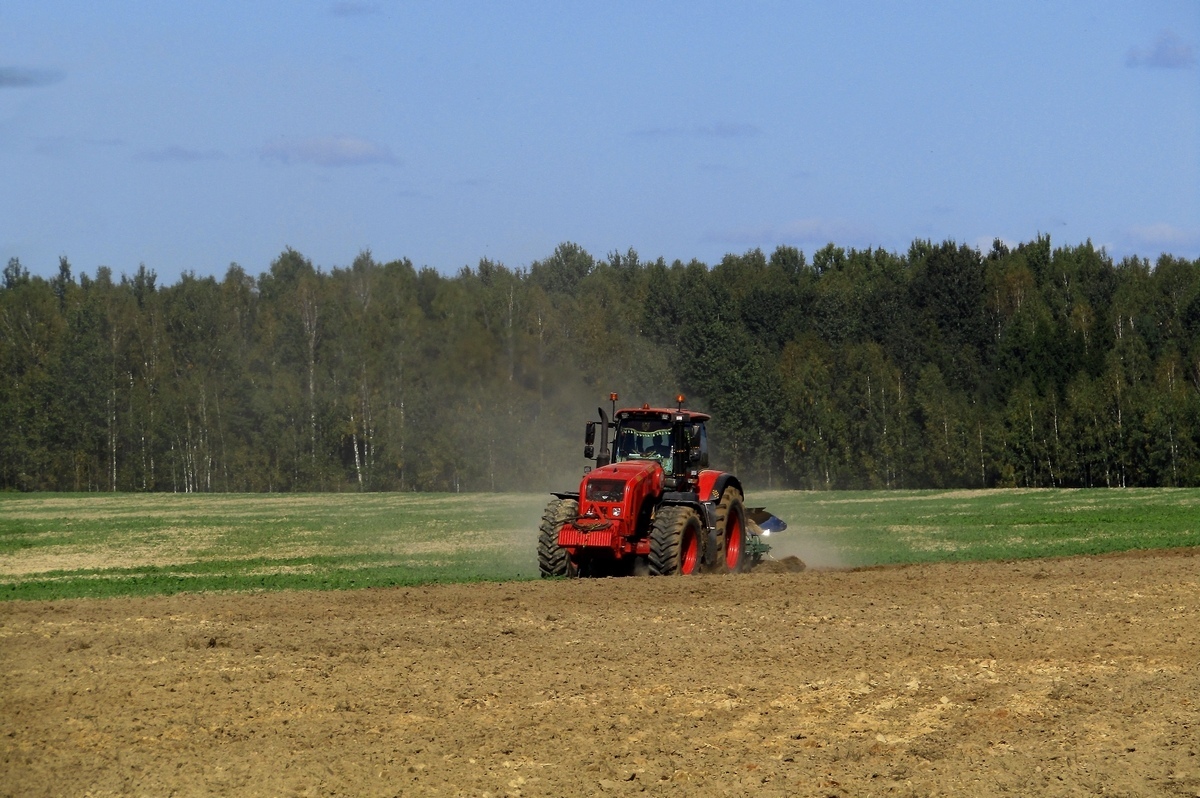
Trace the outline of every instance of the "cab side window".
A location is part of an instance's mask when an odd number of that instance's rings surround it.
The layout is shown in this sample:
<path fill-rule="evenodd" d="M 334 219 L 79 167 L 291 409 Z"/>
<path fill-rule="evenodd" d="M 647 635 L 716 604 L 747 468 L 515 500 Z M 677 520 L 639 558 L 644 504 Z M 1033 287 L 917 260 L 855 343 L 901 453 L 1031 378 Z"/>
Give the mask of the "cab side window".
<path fill-rule="evenodd" d="M 709 454 L 705 424 L 701 423 L 692 424 L 691 433 L 691 440 L 690 444 L 693 448 L 698 446 L 700 450 L 700 455 L 699 468 L 707 468 L 709 464 Z"/>

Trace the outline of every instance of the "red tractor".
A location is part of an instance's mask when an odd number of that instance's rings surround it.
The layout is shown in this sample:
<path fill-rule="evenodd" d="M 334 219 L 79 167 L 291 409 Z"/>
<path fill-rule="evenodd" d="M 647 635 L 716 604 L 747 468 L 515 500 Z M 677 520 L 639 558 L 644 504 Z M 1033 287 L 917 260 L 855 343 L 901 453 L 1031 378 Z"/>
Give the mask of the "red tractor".
<path fill-rule="evenodd" d="M 594 449 L 597 421 L 586 424 L 584 457 L 595 460 L 595 467 L 586 468 L 578 492 L 555 493 L 542 518 L 538 545 L 539 570 L 543 578 L 584 576 L 693 574 L 698 572 L 733 573 L 749 570 L 769 549 L 755 523 L 748 524 L 742 486 L 734 475 L 708 468 L 707 414 L 682 408 L 684 396 L 677 396 L 677 408 L 643 406 L 616 410 L 616 393 L 610 395 L 613 413 L 611 420 L 603 408 L 599 408 L 600 450 Z"/>

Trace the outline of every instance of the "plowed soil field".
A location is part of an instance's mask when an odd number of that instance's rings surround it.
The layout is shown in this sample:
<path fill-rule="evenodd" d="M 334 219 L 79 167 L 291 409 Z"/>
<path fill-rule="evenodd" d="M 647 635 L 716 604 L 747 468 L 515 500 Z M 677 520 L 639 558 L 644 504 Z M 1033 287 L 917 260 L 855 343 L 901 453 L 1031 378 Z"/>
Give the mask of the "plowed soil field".
<path fill-rule="evenodd" d="M 1200 551 L 1181 551 L 1091 558 L 709 577 L 485 584 L 341 592 L 192 595 L 154 598 L 0 604 L 0 795 L 693 795 L 1199 795 L 1200 774 Z"/>

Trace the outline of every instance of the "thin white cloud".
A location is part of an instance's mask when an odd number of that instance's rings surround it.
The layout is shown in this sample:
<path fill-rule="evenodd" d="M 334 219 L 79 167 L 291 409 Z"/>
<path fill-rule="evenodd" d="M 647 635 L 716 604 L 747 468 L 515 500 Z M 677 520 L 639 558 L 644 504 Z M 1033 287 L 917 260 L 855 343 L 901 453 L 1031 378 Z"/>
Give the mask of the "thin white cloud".
<path fill-rule="evenodd" d="M 134 156 L 135 160 L 154 162 L 166 162 L 189 163 L 204 161 L 217 160 L 224 157 L 223 153 L 215 150 L 196 150 L 175 146 L 170 146 L 162 149 L 142 151 Z"/>
<path fill-rule="evenodd" d="M 387 146 L 351 136 L 329 136 L 294 140 L 285 138 L 269 142 L 260 149 L 260 156 L 265 160 L 275 160 L 285 164 L 306 163 L 327 167 L 355 166 L 373 164 L 394 164 L 399 162 Z"/>
<path fill-rule="evenodd" d="M 378 4 L 370 2 L 362 2 L 354 0 L 341 0 L 331 4 L 330 11 L 333 15 L 343 17 L 367 16 L 380 13 L 380 8 Z"/>
<path fill-rule="evenodd" d="M 1127 54 L 1126 65 L 1130 67 L 1145 67 L 1165 69 L 1184 69 L 1193 66 L 1196 61 L 1194 48 L 1170 30 L 1164 30 L 1150 47 L 1132 47 Z"/>
<path fill-rule="evenodd" d="M 64 78 L 64 74 L 57 70 L 44 70 L 15 67 L 0 67 L 0 88 L 29 88 L 47 86 L 59 82 Z"/>
<path fill-rule="evenodd" d="M 79 138 L 64 136 L 48 136 L 39 138 L 34 141 L 34 150 L 40 155 L 55 158 L 66 158 L 73 157 L 83 152 L 96 149 L 111 150 L 126 147 L 126 142 L 120 139 L 112 138 L 105 139 L 89 138 Z"/>
<path fill-rule="evenodd" d="M 1190 229 L 1178 227 L 1167 223 L 1160 222 L 1146 225 L 1131 226 L 1127 231 L 1130 238 L 1138 247 L 1185 256 L 1200 249 L 1200 229 Z"/>
<path fill-rule="evenodd" d="M 701 139 L 741 139 L 754 137 L 760 135 L 762 131 L 756 126 L 751 124 L 723 122 L 719 122 L 707 125 L 700 125 L 692 127 L 659 127 L 641 128 L 631 131 L 630 135 L 636 138 L 652 139 L 696 138 Z"/>
<path fill-rule="evenodd" d="M 703 237 L 706 242 L 748 246 L 768 246 L 784 244 L 817 248 L 831 242 L 843 246 L 866 247 L 875 238 L 874 231 L 865 226 L 842 219 L 819 217 L 809 217 L 791 221 L 780 225 L 768 225 L 711 232 Z"/>
<path fill-rule="evenodd" d="M 761 133 L 760 129 L 751 124 L 719 122 L 711 125 L 707 125 L 696 128 L 696 134 L 701 137 L 729 139 L 754 137 Z"/>

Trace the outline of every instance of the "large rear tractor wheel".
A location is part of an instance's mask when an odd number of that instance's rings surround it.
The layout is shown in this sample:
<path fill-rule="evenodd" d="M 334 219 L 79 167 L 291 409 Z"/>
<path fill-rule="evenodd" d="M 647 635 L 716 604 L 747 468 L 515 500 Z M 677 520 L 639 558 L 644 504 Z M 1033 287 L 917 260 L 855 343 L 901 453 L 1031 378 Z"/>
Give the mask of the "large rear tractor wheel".
<path fill-rule="evenodd" d="M 649 567 L 651 575 L 689 575 L 699 572 L 701 564 L 701 539 L 702 529 L 699 517 L 694 510 L 685 507 L 667 506 L 659 510 L 651 528 L 650 539 Z"/>
<path fill-rule="evenodd" d="M 571 499 L 562 499 L 556 498 L 549 503 L 544 512 L 539 530 L 538 551 L 539 570 L 542 578 L 563 577 L 575 577 L 579 575 L 578 567 L 571 559 L 567 551 L 558 545 L 559 532 L 564 523 L 577 517 L 578 513 L 578 501 Z"/>
<path fill-rule="evenodd" d="M 751 565 L 751 557 L 747 543 L 747 525 L 745 509 L 741 493 L 736 487 L 727 487 L 723 493 L 717 507 L 717 527 L 720 531 L 719 540 L 719 550 L 715 568 L 722 573 L 742 573 L 748 571 Z"/>

